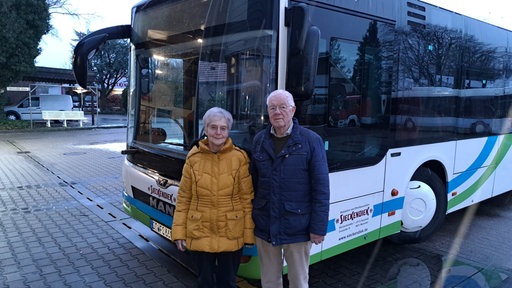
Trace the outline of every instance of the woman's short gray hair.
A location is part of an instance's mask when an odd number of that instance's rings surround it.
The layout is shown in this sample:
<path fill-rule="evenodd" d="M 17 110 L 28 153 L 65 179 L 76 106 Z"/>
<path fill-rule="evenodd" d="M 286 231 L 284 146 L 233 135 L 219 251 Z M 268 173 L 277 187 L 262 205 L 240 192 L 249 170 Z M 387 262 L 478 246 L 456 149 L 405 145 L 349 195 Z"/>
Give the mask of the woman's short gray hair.
<path fill-rule="evenodd" d="M 203 117 L 203 127 L 207 127 L 215 118 L 222 118 L 226 120 L 228 127 L 230 131 L 232 126 L 233 121 L 233 117 L 232 117 L 231 113 L 224 109 L 219 107 L 213 107 L 206 111 L 206 112 Z"/>

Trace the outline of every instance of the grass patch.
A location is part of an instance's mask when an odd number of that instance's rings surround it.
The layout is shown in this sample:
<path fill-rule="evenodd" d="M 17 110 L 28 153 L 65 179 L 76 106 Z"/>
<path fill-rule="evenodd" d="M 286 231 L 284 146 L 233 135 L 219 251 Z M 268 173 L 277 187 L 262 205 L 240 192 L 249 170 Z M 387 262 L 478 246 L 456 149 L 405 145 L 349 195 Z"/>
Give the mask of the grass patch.
<path fill-rule="evenodd" d="M 26 120 L 0 120 L 0 130 L 11 130 L 22 129 L 26 129 L 30 128 L 30 121 Z"/>

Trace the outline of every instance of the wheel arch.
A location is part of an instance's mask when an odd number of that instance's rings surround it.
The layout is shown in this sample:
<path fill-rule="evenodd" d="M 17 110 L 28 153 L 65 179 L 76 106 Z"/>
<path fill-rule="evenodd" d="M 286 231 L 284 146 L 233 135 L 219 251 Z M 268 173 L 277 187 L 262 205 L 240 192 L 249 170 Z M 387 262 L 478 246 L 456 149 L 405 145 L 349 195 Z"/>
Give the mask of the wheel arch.
<path fill-rule="evenodd" d="M 422 167 L 430 169 L 433 172 L 442 180 L 446 187 L 447 183 L 447 177 L 448 179 L 446 167 L 439 161 L 437 160 L 431 160 L 424 163 L 417 168 L 416 171 Z"/>
<path fill-rule="evenodd" d="M 356 127 L 359 127 L 360 125 L 360 120 L 358 116 L 354 114 L 350 115 L 347 119 L 347 126 L 352 120 L 354 124 L 355 122 Z"/>
<path fill-rule="evenodd" d="M 7 118 L 10 115 L 14 115 L 17 119 L 21 119 L 21 115 L 16 111 L 12 110 L 6 110 L 8 111 L 4 111 L 4 113 L 6 116 Z"/>
<path fill-rule="evenodd" d="M 415 243 L 422 242 L 433 234 L 442 224 L 446 215 L 447 199 L 447 171 L 445 166 L 438 160 L 430 160 L 419 165 L 410 177 L 408 181 L 412 183 L 419 180 L 428 186 L 433 188 L 437 187 L 431 195 L 437 195 L 434 201 L 434 206 L 427 205 L 427 207 L 434 207 L 432 216 L 426 216 L 425 220 L 431 217 L 428 223 L 422 224 L 421 229 L 417 230 L 412 230 L 402 229 L 399 233 L 388 236 L 391 241 L 399 243 Z M 409 226 L 410 222 L 402 218 L 402 225 Z M 412 193 L 411 199 L 415 199 L 419 194 Z M 405 203 L 401 214 L 404 215 L 406 207 Z M 406 219 L 410 220 L 412 218 L 409 217 Z M 420 197 L 416 199 L 422 199 Z"/>
<path fill-rule="evenodd" d="M 412 118 L 411 117 L 407 117 L 404 121 L 403 124 L 403 128 L 410 131 L 415 131 L 417 128 L 416 124 Z"/>

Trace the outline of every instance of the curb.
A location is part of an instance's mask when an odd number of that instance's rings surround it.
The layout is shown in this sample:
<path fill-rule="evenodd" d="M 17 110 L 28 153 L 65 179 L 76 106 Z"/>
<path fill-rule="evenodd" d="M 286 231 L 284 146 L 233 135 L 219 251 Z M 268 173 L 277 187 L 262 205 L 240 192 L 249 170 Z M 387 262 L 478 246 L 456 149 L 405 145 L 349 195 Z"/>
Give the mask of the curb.
<path fill-rule="evenodd" d="M 112 125 L 107 125 L 76 127 L 40 127 L 25 129 L 0 130 L 0 134 L 18 133 L 33 132 L 49 132 L 59 131 L 82 130 L 102 129 L 119 128 L 125 128 L 128 126 L 125 124 L 120 124 L 118 125 L 114 124 Z"/>

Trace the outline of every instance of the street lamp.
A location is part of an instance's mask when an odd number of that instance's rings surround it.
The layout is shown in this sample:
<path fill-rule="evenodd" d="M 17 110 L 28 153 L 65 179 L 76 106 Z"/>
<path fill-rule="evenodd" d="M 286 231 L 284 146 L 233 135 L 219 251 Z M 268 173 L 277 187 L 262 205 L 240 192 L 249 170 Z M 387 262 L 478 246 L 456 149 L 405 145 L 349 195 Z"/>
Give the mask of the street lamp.
<path fill-rule="evenodd" d="M 88 89 L 85 89 L 80 86 L 75 86 L 75 88 L 73 91 L 80 94 L 80 108 L 83 112 L 83 93 L 89 91 Z M 92 99 L 91 118 L 91 125 L 95 126 L 95 121 L 93 108 L 94 108 L 93 100 Z M 95 96 L 90 96 L 93 97 Z"/>
<path fill-rule="evenodd" d="M 86 89 L 81 88 L 83 87 L 77 86 L 72 90 L 75 92 L 80 94 L 80 110 L 83 110 L 83 92 L 89 91 Z"/>

